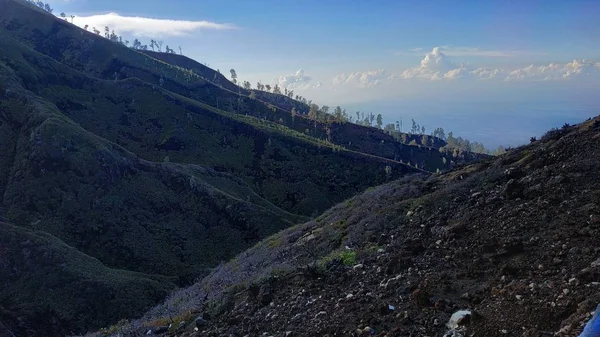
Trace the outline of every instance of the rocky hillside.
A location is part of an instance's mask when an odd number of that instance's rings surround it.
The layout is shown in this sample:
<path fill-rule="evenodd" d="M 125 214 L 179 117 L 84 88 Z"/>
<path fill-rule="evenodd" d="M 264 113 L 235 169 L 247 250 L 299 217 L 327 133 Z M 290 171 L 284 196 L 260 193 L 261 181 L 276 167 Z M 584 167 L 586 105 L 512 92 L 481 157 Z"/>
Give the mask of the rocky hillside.
<path fill-rule="evenodd" d="M 111 328 L 125 335 L 152 334 L 174 336 L 552 336 L 577 336 L 600 301 L 600 251 L 597 238 L 600 233 L 600 116 L 582 124 L 548 132 L 541 140 L 514 150 L 500 157 L 440 175 L 418 175 L 398 180 L 372 189 L 332 208 L 316 219 L 285 230 L 265 240 L 214 271 L 194 286 L 176 292 L 162 305 L 147 313 L 143 319 L 124 322 Z M 452 324 L 447 325 L 453 314 L 462 310 Z M 111 335 L 109 330 L 95 335 Z"/>

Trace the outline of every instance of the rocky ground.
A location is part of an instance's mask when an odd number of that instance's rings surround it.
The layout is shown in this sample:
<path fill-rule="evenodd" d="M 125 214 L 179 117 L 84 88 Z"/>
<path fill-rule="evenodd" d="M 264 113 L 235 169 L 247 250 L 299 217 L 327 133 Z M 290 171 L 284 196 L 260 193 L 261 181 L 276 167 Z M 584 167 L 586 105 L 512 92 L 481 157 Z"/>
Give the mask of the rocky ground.
<path fill-rule="evenodd" d="M 295 268 L 250 282 L 209 305 L 189 313 L 188 319 L 169 328 L 148 326 L 148 332 L 178 336 L 578 336 L 600 300 L 600 117 L 580 125 L 550 132 L 542 139 L 491 161 L 466 167 L 447 174 L 416 180 L 417 198 L 406 192 L 387 193 L 389 189 L 399 190 L 393 185 L 365 193 L 372 204 L 369 208 L 348 203 L 318 219 L 312 229 L 287 244 L 292 246 L 323 247 L 310 242 L 329 239 L 323 232 L 341 218 L 348 222 L 339 253 L 329 258 L 315 258 L 312 264 L 309 250 L 294 255 L 293 259 L 309 262 L 296 264 Z M 470 314 L 461 318 L 454 330 L 446 325 L 452 314 L 460 310 L 469 310 Z"/>

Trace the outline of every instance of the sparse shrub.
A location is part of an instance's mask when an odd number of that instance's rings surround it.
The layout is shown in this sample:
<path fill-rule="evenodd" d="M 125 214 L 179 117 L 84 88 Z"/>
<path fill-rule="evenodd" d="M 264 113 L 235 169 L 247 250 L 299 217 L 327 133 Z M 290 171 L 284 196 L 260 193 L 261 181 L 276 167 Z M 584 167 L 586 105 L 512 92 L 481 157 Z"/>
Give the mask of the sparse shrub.
<path fill-rule="evenodd" d="M 355 265 L 357 260 L 357 253 L 353 250 L 344 250 L 340 251 L 335 251 L 328 255 L 324 257 L 319 261 L 319 265 L 323 266 L 327 265 L 330 261 L 338 259 L 345 265 L 348 266 Z"/>
<path fill-rule="evenodd" d="M 543 135 L 541 139 L 543 141 L 555 140 L 559 139 L 562 135 L 562 131 L 557 128 L 552 128 Z"/>
<path fill-rule="evenodd" d="M 351 250 L 344 250 L 340 255 L 340 257 L 344 265 L 348 266 L 356 264 L 357 259 L 357 255 L 355 251 Z"/>
<path fill-rule="evenodd" d="M 537 141 L 537 138 L 535 137 L 531 137 L 530 139 L 530 143 L 533 143 Z"/>
<path fill-rule="evenodd" d="M 267 246 L 270 248 L 281 247 L 279 246 L 283 245 L 283 237 L 280 235 L 276 235 L 267 240 Z"/>

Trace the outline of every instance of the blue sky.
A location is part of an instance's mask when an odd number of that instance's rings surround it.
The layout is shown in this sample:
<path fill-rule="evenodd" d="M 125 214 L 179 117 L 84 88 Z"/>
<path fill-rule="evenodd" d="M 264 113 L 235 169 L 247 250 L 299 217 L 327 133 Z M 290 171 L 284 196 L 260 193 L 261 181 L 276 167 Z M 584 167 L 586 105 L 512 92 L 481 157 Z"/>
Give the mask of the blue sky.
<path fill-rule="evenodd" d="M 432 1 L 278 0 L 253 1 L 173 0 L 128 1 L 52 0 L 55 11 L 76 15 L 75 23 L 79 25 L 110 26 L 126 40 L 137 38 L 146 43 L 153 37 L 172 47 L 181 46 L 184 54 L 225 73 L 233 67 L 241 80 L 282 85 L 318 103 L 381 112 L 388 121 L 413 118 L 433 129 L 437 123 L 449 129 L 464 129 L 464 136 L 485 142 L 489 146 L 524 142 L 527 134 L 540 133 L 539 128 L 600 113 L 600 103 L 594 89 L 600 87 L 600 1 Z M 513 128 L 511 136 L 492 136 L 481 123 L 496 118 L 504 128 Z M 518 114 L 529 114 L 527 125 L 512 125 L 497 111 L 503 107 Z M 472 125 L 466 128 L 451 117 L 466 114 Z"/>

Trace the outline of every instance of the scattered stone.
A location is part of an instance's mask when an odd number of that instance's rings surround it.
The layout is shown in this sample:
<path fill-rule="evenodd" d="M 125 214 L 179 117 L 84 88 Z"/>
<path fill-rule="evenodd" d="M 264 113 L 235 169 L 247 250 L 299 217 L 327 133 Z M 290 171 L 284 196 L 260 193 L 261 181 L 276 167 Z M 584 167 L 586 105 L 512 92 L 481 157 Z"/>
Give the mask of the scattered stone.
<path fill-rule="evenodd" d="M 259 293 L 258 299 L 262 305 L 268 305 L 272 302 L 273 298 L 273 294 L 270 292 L 262 292 L 261 290 L 261 293 Z"/>
<path fill-rule="evenodd" d="M 430 297 L 429 293 L 425 290 L 421 288 L 417 288 L 416 290 L 411 293 L 410 299 L 414 302 L 419 306 L 426 306 L 430 305 Z"/>
<path fill-rule="evenodd" d="M 315 319 L 317 319 L 321 317 L 326 316 L 327 313 L 325 311 L 321 311 L 315 315 Z"/>
<path fill-rule="evenodd" d="M 469 310 L 459 310 L 452 315 L 448 323 L 447 322 L 447 327 L 451 329 L 455 329 L 461 326 L 463 326 L 469 324 L 471 319 L 472 312 Z"/>
<path fill-rule="evenodd" d="M 523 195 L 523 187 L 518 181 L 514 179 L 510 179 L 506 185 L 504 191 L 505 196 L 510 200 L 515 200 L 513 199 L 521 198 Z"/>
<path fill-rule="evenodd" d="M 375 335 L 375 330 L 372 328 L 368 326 L 363 329 L 362 330 L 363 335 Z"/>
<path fill-rule="evenodd" d="M 196 327 L 201 328 L 207 326 L 208 322 L 201 317 L 197 317 L 195 320 L 195 323 Z"/>
<path fill-rule="evenodd" d="M 161 326 L 154 329 L 153 333 L 155 334 L 159 334 L 166 333 L 168 331 L 169 327 L 167 326 Z"/>

